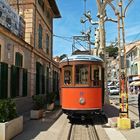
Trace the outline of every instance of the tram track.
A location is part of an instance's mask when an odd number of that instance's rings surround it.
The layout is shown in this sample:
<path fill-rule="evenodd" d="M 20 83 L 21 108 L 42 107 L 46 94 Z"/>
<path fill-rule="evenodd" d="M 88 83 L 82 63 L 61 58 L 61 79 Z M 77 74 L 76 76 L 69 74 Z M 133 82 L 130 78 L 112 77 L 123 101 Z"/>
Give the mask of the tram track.
<path fill-rule="evenodd" d="M 68 139 L 66 140 L 99 140 L 99 139 L 95 126 L 92 124 L 83 124 L 85 125 L 81 124 L 71 124 L 71 126 L 69 132 Z"/>

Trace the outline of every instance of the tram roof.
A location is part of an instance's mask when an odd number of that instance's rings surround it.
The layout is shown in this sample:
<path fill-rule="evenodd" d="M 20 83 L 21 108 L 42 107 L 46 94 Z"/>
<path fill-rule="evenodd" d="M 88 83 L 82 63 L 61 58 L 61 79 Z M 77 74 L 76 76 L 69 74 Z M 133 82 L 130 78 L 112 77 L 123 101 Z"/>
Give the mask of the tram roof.
<path fill-rule="evenodd" d="M 82 61 L 90 61 L 99 62 L 103 62 L 103 60 L 99 57 L 92 55 L 71 55 L 73 56 L 66 57 L 59 62 L 62 63 L 60 62 L 73 61 L 79 61 L 77 60 Z"/>

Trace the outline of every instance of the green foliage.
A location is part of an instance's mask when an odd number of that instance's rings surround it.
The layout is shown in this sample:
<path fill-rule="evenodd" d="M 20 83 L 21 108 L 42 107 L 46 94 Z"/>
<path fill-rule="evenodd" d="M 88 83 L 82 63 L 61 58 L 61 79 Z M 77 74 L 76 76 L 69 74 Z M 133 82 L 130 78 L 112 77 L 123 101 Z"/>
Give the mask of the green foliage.
<path fill-rule="evenodd" d="M 66 57 L 68 56 L 66 54 L 62 54 L 60 57 L 60 61 L 61 60 Z"/>
<path fill-rule="evenodd" d="M 9 121 L 17 117 L 16 107 L 15 102 L 10 99 L 3 99 L 5 100 L 0 100 L 0 122 L 4 122 Z"/>
<path fill-rule="evenodd" d="M 50 92 L 48 95 L 48 103 L 50 104 L 54 102 L 55 102 L 56 98 L 56 93 L 54 92 Z"/>
<path fill-rule="evenodd" d="M 110 47 L 106 47 L 106 52 L 110 53 L 109 54 L 109 57 L 113 57 L 116 58 L 118 54 L 118 48 L 113 46 L 113 45 L 108 46 Z"/>
<path fill-rule="evenodd" d="M 35 110 L 43 109 L 45 105 L 46 101 L 46 97 L 44 95 L 38 94 L 40 95 L 33 95 L 32 97 L 34 105 L 33 108 Z"/>

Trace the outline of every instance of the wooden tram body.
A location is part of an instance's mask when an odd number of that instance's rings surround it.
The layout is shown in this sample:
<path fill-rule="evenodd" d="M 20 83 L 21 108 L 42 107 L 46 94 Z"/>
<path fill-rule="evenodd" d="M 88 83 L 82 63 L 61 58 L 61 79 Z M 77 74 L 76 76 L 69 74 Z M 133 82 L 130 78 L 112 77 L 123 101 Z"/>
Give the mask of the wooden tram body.
<path fill-rule="evenodd" d="M 103 63 L 102 59 L 96 56 L 90 55 L 73 55 L 70 57 L 64 58 L 60 63 L 60 98 L 63 112 L 67 114 L 70 117 L 78 116 L 82 115 L 86 116 L 87 115 L 92 115 L 97 112 L 99 113 L 102 111 L 102 107 L 104 102 L 104 74 Z"/>

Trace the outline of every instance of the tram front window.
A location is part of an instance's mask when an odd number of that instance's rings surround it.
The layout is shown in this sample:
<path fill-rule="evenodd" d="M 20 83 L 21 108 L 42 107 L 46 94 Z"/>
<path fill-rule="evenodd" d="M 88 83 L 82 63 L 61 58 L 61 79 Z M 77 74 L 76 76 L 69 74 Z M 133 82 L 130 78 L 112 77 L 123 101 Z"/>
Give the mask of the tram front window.
<path fill-rule="evenodd" d="M 100 86 L 101 76 L 101 67 L 99 66 L 93 65 L 92 68 L 92 74 L 93 86 Z"/>
<path fill-rule="evenodd" d="M 88 84 L 88 65 L 76 65 L 76 84 Z"/>
<path fill-rule="evenodd" d="M 71 82 L 72 78 L 71 80 L 72 74 L 72 67 L 68 66 L 69 67 L 65 67 L 64 70 L 64 84 L 66 85 L 71 84 Z"/>

